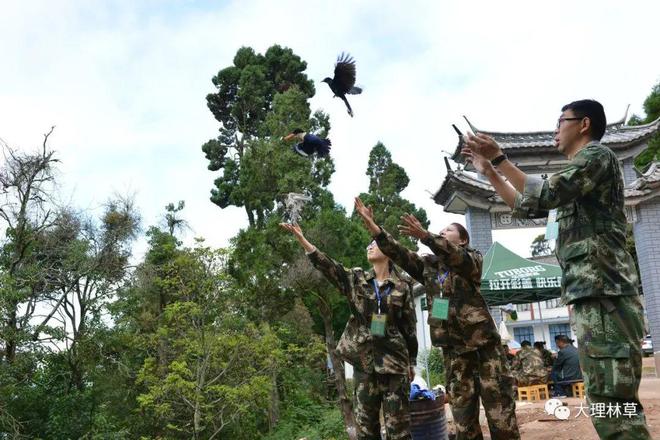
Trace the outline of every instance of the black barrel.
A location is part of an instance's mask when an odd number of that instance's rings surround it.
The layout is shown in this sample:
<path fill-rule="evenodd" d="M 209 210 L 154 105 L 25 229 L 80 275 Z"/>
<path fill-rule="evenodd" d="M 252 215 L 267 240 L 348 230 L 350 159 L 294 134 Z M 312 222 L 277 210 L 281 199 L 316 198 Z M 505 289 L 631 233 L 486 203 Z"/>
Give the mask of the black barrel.
<path fill-rule="evenodd" d="M 445 395 L 440 390 L 435 400 L 416 400 L 410 401 L 411 431 L 413 440 L 447 440 L 448 436 L 446 415 L 445 414 Z"/>

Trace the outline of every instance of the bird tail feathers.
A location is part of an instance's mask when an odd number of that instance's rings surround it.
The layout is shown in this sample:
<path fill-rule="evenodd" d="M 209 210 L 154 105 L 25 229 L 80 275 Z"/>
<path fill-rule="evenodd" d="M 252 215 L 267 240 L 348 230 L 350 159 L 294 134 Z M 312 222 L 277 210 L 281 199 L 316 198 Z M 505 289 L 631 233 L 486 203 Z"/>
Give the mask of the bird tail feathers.
<path fill-rule="evenodd" d="M 319 145 L 317 153 L 319 157 L 323 157 L 329 154 L 331 147 L 331 141 L 328 139 L 323 139 L 321 144 Z"/>

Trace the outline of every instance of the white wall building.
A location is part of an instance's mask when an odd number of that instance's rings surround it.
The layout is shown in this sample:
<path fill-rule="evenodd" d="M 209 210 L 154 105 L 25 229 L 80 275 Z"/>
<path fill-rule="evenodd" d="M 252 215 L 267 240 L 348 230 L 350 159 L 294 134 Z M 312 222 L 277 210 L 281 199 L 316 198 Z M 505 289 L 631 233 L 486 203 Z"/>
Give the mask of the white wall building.
<path fill-rule="evenodd" d="M 574 340 L 576 339 L 574 332 L 570 324 L 570 316 L 568 307 L 560 304 L 560 298 L 529 304 L 520 304 L 516 305 L 518 319 L 513 321 L 505 317 L 505 324 L 511 336 L 519 343 L 524 340 L 528 340 L 532 343 L 539 341 L 545 341 L 547 349 L 557 351 L 554 338 L 559 334 L 563 334 Z"/>

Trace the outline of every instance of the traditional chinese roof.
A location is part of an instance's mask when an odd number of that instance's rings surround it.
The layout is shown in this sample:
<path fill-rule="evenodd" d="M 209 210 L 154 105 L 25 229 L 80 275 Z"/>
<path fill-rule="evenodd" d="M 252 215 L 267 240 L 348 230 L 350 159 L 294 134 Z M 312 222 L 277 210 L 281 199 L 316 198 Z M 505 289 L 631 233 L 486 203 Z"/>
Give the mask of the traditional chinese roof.
<path fill-rule="evenodd" d="M 625 195 L 627 204 L 636 205 L 650 199 L 660 195 L 660 162 L 654 162 L 642 176 L 631 183 L 625 190 Z"/>
<path fill-rule="evenodd" d="M 444 208 L 446 212 L 464 214 L 468 206 L 487 210 L 493 212 L 510 210 L 490 183 L 476 178 L 474 174 L 461 169 L 452 170 L 446 161 L 448 170 L 447 174 L 441 186 L 433 196 L 433 200 Z M 624 189 L 625 203 L 629 206 L 638 204 L 656 197 L 660 195 L 660 162 L 654 162 L 644 174 Z"/>
<path fill-rule="evenodd" d="M 486 134 L 494 138 L 513 162 L 526 172 L 541 167 L 553 172 L 568 162 L 567 158 L 557 151 L 554 140 L 554 131 L 546 131 L 515 133 L 511 132 L 497 132 L 478 129 L 468 120 L 468 124 L 473 132 Z M 660 118 L 648 124 L 635 126 L 625 125 L 625 115 L 624 118 L 614 123 L 607 125 L 606 130 L 601 142 L 612 149 L 621 160 L 635 156 L 646 147 L 646 141 L 654 134 L 660 131 Z M 452 156 L 453 161 L 464 163 L 464 158 L 460 153 L 464 141 L 459 137 L 459 142 Z M 467 169 L 472 169 L 470 164 Z"/>
<path fill-rule="evenodd" d="M 446 161 L 448 170 L 446 177 L 441 186 L 432 197 L 437 204 L 444 206 L 444 211 L 463 215 L 468 207 L 475 207 L 483 209 L 492 210 L 492 207 L 499 205 L 503 208 L 507 207 L 503 202 L 490 183 L 477 178 L 471 173 L 466 172 L 462 170 L 451 170 Z"/>

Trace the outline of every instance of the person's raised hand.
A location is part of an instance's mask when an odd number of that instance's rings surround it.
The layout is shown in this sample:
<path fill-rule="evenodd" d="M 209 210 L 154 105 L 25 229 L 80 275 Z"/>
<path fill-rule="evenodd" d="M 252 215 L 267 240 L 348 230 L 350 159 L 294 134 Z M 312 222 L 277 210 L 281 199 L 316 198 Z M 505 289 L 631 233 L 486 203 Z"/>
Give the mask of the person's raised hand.
<path fill-rule="evenodd" d="M 471 162 L 476 170 L 481 174 L 485 176 L 490 172 L 494 171 L 494 168 L 488 159 L 481 155 L 468 148 L 464 147 L 461 151 L 461 154 L 465 157 L 467 161 Z"/>
<path fill-rule="evenodd" d="M 280 227 L 289 232 L 293 234 L 296 238 L 301 239 L 299 238 L 304 238 L 304 236 L 300 227 L 298 224 L 283 223 L 279 223 Z"/>
<path fill-rule="evenodd" d="M 280 223 L 280 227 L 289 232 L 293 234 L 296 239 L 302 246 L 306 252 L 311 253 L 316 249 L 314 245 L 307 241 L 303 234 L 301 228 L 298 224 Z"/>
<path fill-rule="evenodd" d="M 502 154 L 502 150 L 495 140 L 491 137 L 482 133 L 478 133 L 475 135 L 469 133 L 463 137 L 467 148 L 473 152 L 478 154 L 490 161 Z"/>
<path fill-rule="evenodd" d="M 423 226 L 419 220 L 414 216 L 410 214 L 407 214 L 401 217 L 401 219 L 404 224 L 398 226 L 399 230 L 402 234 L 417 238 L 421 240 L 428 237 L 429 233 Z"/>
<path fill-rule="evenodd" d="M 373 209 L 369 206 L 365 206 L 359 197 L 356 197 L 354 201 L 355 209 L 357 213 L 362 219 L 366 227 L 372 235 L 376 235 L 380 232 L 380 228 L 375 222 L 373 216 Z"/>

